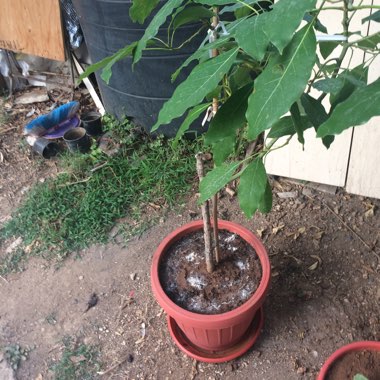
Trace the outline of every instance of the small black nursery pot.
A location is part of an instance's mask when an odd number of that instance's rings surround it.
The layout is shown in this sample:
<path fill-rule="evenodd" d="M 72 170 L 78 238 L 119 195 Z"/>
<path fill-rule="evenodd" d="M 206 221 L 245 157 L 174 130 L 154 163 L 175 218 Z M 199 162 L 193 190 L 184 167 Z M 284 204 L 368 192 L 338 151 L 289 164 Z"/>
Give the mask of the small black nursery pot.
<path fill-rule="evenodd" d="M 82 125 L 86 130 L 87 134 L 90 136 L 97 136 L 101 134 L 102 134 L 102 127 L 101 114 L 97 112 L 88 112 L 81 117 Z"/>
<path fill-rule="evenodd" d="M 59 151 L 59 147 L 57 143 L 48 140 L 44 138 L 39 138 L 34 142 L 33 146 L 33 150 L 42 156 L 43 158 L 48 159 L 57 155 Z"/>
<path fill-rule="evenodd" d="M 64 134 L 63 138 L 67 145 L 70 151 L 74 152 L 78 152 L 85 153 L 89 151 L 91 146 L 91 141 L 90 137 L 86 134 L 86 130 L 82 127 L 79 127 L 71 129 Z"/>

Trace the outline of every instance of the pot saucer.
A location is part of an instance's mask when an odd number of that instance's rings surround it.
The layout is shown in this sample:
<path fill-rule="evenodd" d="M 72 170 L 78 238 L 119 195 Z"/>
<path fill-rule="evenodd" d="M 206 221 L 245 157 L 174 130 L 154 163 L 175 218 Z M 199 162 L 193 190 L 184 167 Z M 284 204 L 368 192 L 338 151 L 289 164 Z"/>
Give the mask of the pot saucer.
<path fill-rule="evenodd" d="M 233 347 L 220 351 L 208 351 L 193 345 L 178 326 L 174 319 L 169 316 L 167 317 L 168 325 L 171 336 L 175 343 L 180 349 L 182 351 L 192 358 L 202 362 L 213 363 L 219 363 L 232 360 L 242 355 L 250 349 L 257 339 L 263 326 L 264 321 L 263 310 L 261 307 L 256 314 L 251 324 L 240 342 L 236 343 Z"/>

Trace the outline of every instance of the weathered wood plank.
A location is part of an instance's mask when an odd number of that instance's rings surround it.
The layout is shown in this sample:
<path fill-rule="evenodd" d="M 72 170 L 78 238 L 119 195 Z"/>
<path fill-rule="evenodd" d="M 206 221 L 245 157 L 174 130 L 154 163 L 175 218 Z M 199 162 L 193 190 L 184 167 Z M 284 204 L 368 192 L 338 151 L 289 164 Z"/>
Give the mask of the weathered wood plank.
<path fill-rule="evenodd" d="M 30 54 L 61 61 L 65 60 L 65 54 L 63 38 L 59 0 L 40 0 L 36 1 L 24 0 L 0 0 L 0 47 L 8 50 Z"/>

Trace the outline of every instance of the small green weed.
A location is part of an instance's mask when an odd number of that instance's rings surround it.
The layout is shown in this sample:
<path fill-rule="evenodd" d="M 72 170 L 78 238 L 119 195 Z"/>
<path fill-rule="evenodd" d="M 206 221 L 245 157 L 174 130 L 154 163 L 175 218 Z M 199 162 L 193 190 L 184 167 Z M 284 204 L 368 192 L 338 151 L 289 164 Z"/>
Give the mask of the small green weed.
<path fill-rule="evenodd" d="M 97 378 L 97 373 L 100 369 L 99 356 L 99 352 L 95 347 L 83 344 L 76 346 L 70 337 L 63 340 L 64 346 L 64 350 L 61 358 L 59 362 L 51 366 L 50 369 L 53 373 L 56 380 L 91 380 Z"/>
<path fill-rule="evenodd" d="M 19 344 L 13 344 L 15 345 L 6 346 L 4 350 L 4 357 L 14 370 L 17 370 L 20 366 L 22 361 L 23 361 L 27 360 L 30 349 L 21 347 Z"/>
<path fill-rule="evenodd" d="M 3 276 L 9 273 L 17 272 L 21 272 L 24 269 L 22 265 L 26 258 L 26 255 L 23 249 L 19 248 L 18 247 L 15 251 L 8 254 L 1 258 L 0 259 L 0 275 Z"/>
<path fill-rule="evenodd" d="M 137 209 L 141 215 L 150 201 L 161 206 L 175 206 L 179 200 L 189 189 L 195 176 L 194 153 L 197 149 L 197 142 L 184 141 L 174 146 L 173 141 L 162 138 L 153 139 L 126 122 L 118 123 L 106 117 L 106 128 L 120 147 L 116 155 L 109 157 L 95 148 L 89 154 L 83 155 L 64 154 L 60 161 L 60 172 L 56 178 L 38 184 L 30 190 L 24 202 L 0 232 L 0 239 L 6 239 L 15 236 L 22 236 L 25 245 L 33 244 L 32 254 L 60 260 L 67 256 L 70 252 L 80 250 L 95 242 L 104 242 L 108 240 L 108 232 L 113 226 L 115 220 L 124 217 L 134 218 Z"/>
<path fill-rule="evenodd" d="M 55 325 L 57 322 L 56 315 L 53 311 L 52 313 L 48 314 L 45 319 L 47 323 L 51 325 Z"/>

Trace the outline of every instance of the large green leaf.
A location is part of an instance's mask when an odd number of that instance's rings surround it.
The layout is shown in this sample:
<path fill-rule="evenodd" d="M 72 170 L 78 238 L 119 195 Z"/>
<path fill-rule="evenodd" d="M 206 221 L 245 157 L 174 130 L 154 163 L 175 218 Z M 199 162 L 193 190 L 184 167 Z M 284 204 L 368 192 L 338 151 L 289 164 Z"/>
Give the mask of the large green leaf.
<path fill-rule="evenodd" d="M 273 125 L 269 132 L 267 136 L 269 138 L 279 138 L 284 136 L 288 136 L 295 135 L 296 131 L 293 120 L 291 116 L 284 116 Z M 302 132 L 313 126 L 306 115 L 301 115 L 300 120 L 302 127 Z"/>
<path fill-rule="evenodd" d="M 304 93 L 301 98 L 301 102 L 304 109 L 308 118 L 314 127 L 316 132 L 318 131 L 319 126 L 325 122 L 329 118 L 324 107 L 320 101 L 314 98 L 308 94 Z M 334 136 L 325 136 L 322 140 L 323 143 L 328 149 L 335 138 Z"/>
<path fill-rule="evenodd" d="M 347 100 L 337 105 L 330 117 L 326 122 L 319 127 L 317 134 L 318 137 L 323 137 L 327 135 L 336 135 L 353 126 L 358 126 L 363 124 L 370 120 L 374 116 L 380 115 L 380 109 L 379 105 L 380 99 L 380 79 L 377 79 L 376 81 L 365 87 L 357 88 Z"/>
<path fill-rule="evenodd" d="M 192 22 L 199 21 L 203 19 L 209 19 L 213 17 L 214 13 L 209 9 L 203 6 L 199 5 L 197 6 L 193 6 L 185 8 L 175 16 L 173 23 L 173 29 L 175 30 L 179 27 Z"/>
<path fill-rule="evenodd" d="M 134 54 L 134 64 L 141 59 L 143 50 L 145 49 L 147 44 L 150 39 L 156 35 L 160 27 L 166 20 L 168 16 L 172 14 L 175 9 L 181 5 L 184 0 L 171 0 L 166 2 L 163 6 L 157 13 L 149 25 L 146 29 L 144 35 L 139 41 L 137 45 L 136 50 Z"/>
<path fill-rule="evenodd" d="M 303 19 L 306 12 L 315 9 L 316 3 L 317 0 L 279 0 L 273 7 L 273 11 L 268 13 L 268 17 L 264 26 L 264 30 L 270 41 L 279 51 L 281 53 L 291 40 L 295 32 Z"/>
<path fill-rule="evenodd" d="M 125 47 L 120 50 L 114 55 L 113 55 L 111 60 L 106 64 L 102 72 L 101 77 L 108 85 L 112 74 L 112 66 L 117 62 L 127 57 L 128 56 L 132 55 L 133 52 L 137 45 L 136 41 L 130 45 Z"/>
<path fill-rule="evenodd" d="M 238 129 L 244 126 L 246 122 L 245 111 L 246 113 L 248 97 L 252 91 L 252 83 L 251 83 L 232 94 L 232 95 L 220 108 L 211 122 L 208 131 L 205 136 L 205 144 L 213 144 L 227 137 L 235 136 Z"/>
<path fill-rule="evenodd" d="M 267 184 L 265 190 L 264 195 L 261 200 L 258 208 L 260 212 L 264 213 L 268 213 L 270 212 L 272 208 L 273 198 L 271 186 L 269 182 L 269 180 L 267 180 Z"/>
<path fill-rule="evenodd" d="M 232 135 L 233 136 L 228 136 L 224 138 L 213 144 L 212 145 L 213 160 L 216 166 L 220 166 L 230 155 L 230 154 L 234 152 L 236 141 L 236 136 Z"/>
<path fill-rule="evenodd" d="M 316 59 L 316 41 L 314 32 L 310 23 L 297 32 L 292 41 L 285 50 L 282 56 L 274 56 L 260 76 L 255 80 L 255 89 L 249 99 L 247 112 L 248 128 L 248 138 L 253 141 L 262 131 L 271 128 L 276 121 L 289 110 L 292 104 L 299 99 L 307 84 Z"/>
<path fill-rule="evenodd" d="M 240 206 L 247 218 L 251 218 L 263 202 L 264 197 L 267 184 L 267 177 L 264 165 L 261 158 L 257 158 L 248 165 L 241 176 L 239 185 L 238 190 L 238 197 Z"/>
<path fill-rule="evenodd" d="M 198 203 L 202 203 L 210 198 L 232 180 L 233 175 L 239 166 L 240 166 L 241 162 L 233 162 L 228 164 L 224 164 L 215 168 L 206 175 L 202 180 L 200 184 L 200 191 L 201 195 Z"/>
<path fill-rule="evenodd" d="M 218 84 L 223 77 L 230 69 L 237 55 L 238 49 L 236 48 L 218 56 L 196 66 L 185 81 L 178 86 L 169 100 L 163 106 L 159 114 L 157 123 L 153 126 L 152 131 L 156 130 L 160 125 L 169 123 L 174 119 L 183 115 L 187 109 L 196 105 L 202 101 L 208 93 L 212 91 Z"/>
<path fill-rule="evenodd" d="M 269 20 L 269 13 L 263 13 L 258 16 L 251 17 L 245 20 L 236 28 L 235 34 L 235 38 L 240 47 L 248 54 L 252 56 L 255 59 L 260 61 L 264 58 L 267 48 L 269 44 L 269 39 L 264 32 L 264 27 Z"/>
<path fill-rule="evenodd" d="M 204 112 L 205 112 L 210 105 L 210 103 L 205 103 L 207 104 L 201 104 L 196 106 L 190 110 L 189 111 L 185 119 L 179 128 L 176 135 L 175 139 L 175 143 L 176 145 L 178 141 L 184 134 L 189 128 L 194 121 L 195 120 Z"/>
<path fill-rule="evenodd" d="M 160 0 L 133 0 L 133 3 L 129 11 L 129 15 L 131 19 L 135 22 L 140 22 L 138 23 L 143 24 L 145 20 L 150 14 L 154 8 L 158 5 L 159 1 Z"/>

